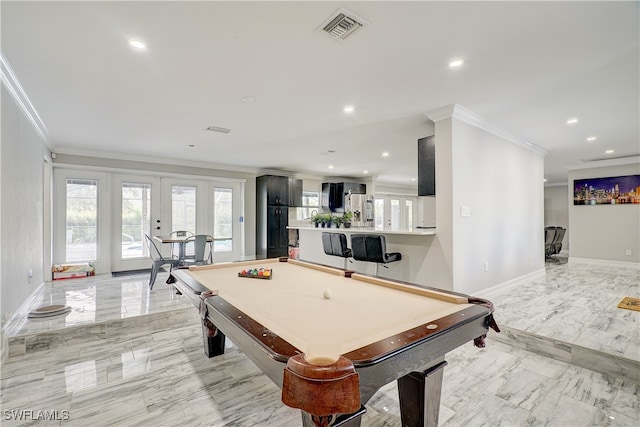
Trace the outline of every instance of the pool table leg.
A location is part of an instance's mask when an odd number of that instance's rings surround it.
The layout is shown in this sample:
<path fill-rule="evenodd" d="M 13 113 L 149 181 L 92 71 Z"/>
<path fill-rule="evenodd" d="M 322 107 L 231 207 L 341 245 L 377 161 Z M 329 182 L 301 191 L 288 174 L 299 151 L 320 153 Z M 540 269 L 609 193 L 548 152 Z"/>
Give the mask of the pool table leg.
<path fill-rule="evenodd" d="M 444 368 L 448 362 L 443 361 L 423 372 L 412 372 L 398 379 L 398 387 L 402 425 L 408 427 L 437 427 L 438 423 L 440 401 Z"/>
<path fill-rule="evenodd" d="M 352 414 L 339 414 L 334 420 L 334 417 L 323 417 L 319 420 L 317 416 L 314 416 L 304 411 L 301 411 L 302 415 L 302 423 L 303 427 L 316 427 L 320 426 L 343 427 L 360 427 L 362 415 L 366 412 L 366 408 L 363 406 L 356 412 Z"/>
<path fill-rule="evenodd" d="M 205 318 L 202 326 L 204 345 L 204 351 L 207 357 L 211 358 L 212 357 L 224 354 L 225 344 L 225 336 L 215 325 Z"/>

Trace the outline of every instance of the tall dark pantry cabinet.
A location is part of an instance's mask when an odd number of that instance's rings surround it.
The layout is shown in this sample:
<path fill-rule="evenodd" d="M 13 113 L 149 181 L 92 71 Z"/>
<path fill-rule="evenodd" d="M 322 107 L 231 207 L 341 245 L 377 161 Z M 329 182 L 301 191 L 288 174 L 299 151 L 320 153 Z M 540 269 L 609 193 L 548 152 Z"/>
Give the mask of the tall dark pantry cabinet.
<path fill-rule="evenodd" d="M 289 207 L 301 206 L 302 192 L 302 181 L 283 176 L 265 175 L 256 178 L 256 258 L 259 259 L 288 256 L 289 233 L 287 228 L 288 224 Z"/>

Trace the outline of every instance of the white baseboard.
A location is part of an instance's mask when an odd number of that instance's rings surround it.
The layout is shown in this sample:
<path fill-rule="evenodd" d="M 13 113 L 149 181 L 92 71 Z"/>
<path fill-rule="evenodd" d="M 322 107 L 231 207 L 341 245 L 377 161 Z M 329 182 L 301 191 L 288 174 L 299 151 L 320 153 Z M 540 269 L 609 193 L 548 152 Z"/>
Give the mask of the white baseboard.
<path fill-rule="evenodd" d="M 543 279 L 546 277 L 546 268 L 543 268 L 507 281 L 483 290 L 474 292 L 474 296 L 489 299 L 497 294 L 516 288 L 531 281 Z"/>
<path fill-rule="evenodd" d="M 11 337 L 22 327 L 22 323 L 27 319 L 28 314 L 35 305 L 39 303 L 38 298 L 42 296 L 42 289 L 46 282 L 42 282 L 13 314 L 7 322 L 3 324 L 3 330 L 5 333 L 6 337 Z"/>
<path fill-rule="evenodd" d="M 640 269 L 640 263 L 632 262 L 628 262 L 609 260 L 593 259 L 583 258 L 569 257 L 568 263 L 587 264 L 601 266 L 607 266 L 623 268 Z"/>

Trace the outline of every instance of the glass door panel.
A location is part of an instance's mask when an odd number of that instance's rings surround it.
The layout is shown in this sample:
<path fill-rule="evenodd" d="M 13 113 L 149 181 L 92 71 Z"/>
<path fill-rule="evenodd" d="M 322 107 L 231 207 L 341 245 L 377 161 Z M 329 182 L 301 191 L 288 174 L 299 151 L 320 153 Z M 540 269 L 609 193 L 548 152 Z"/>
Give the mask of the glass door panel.
<path fill-rule="evenodd" d="M 233 211 L 232 206 L 233 198 L 233 192 L 231 188 L 222 188 L 214 187 L 214 208 L 213 217 L 215 242 L 214 247 L 214 252 L 228 252 L 233 250 Z"/>
<path fill-rule="evenodd" d="M 127 182 L 122 184 L 121 236 L 122 240 L 121 245 L 121 258 L 125 259 L 145 257 L 149 255 L 145 240 L 145 234 L 150 234 L 151 220 L 151 185 L 146 183 L 129 183 Z"/>
<path fill-rule="evenodd" d="M 414 228 L 413 215 L 413 200 L 406 199 L 405 202 L 405 223 L 407 230 L 413 230 Z"/>
<path fill-rule="evenodd" d="M 390 229 L 395 231 L 399 230 L 401 226 L 400 221 L 401 221 L 400 210 L 400 199 L 390 199 Z"/>
<path fill-rule="evenodd" d="M 241 259 L 244 253 L 243 241 L 242 240 L 243 227 L 242 184 L 234 182 L 211 182 L 209 186 L 208 194 L 210 199 L 207 216 L 207 224 L 206 229 L 210 231 L 214 238 L 214 262 L 223 262 L 236 261 Z"/>
<path fill-rule="evenodd" d="M 126 271 L 146 269 L 150 268 L 150 260 L 145 235 L 153 236 L 156 228 L 159 224 L 160 187 L 158 178 L 127 175 L 114 175 L 112 183 L 112 206 L 111 243 L 111 271 Z"/>
<path fill-rule="evenodd" d="M 169 232 L 178 231 L 187 231 L 197 235 L 197 229 L 196 222 L 197 218 L 196 211 L 196 200 L 197 187 L 185 185 L 171 185 L 171 230 L 164 230 Z"/>
<path fill-rule="evenodd" d="M 66 249 L 65 258 L 66 262 L 93 261 L 97 259 L 98 202 L 98 184 L 97 180 L 86 179 L 66 178 Z"/>

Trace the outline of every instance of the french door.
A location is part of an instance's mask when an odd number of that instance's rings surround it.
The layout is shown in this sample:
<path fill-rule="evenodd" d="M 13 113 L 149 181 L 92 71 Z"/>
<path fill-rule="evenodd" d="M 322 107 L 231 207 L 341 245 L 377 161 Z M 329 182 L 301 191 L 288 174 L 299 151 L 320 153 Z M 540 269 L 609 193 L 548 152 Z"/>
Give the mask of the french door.
<path fill-rule="evenodd" d="M 148 269 L 151 262 L 144 235 L 154 236 L 169 235 L 172 231 L 185 230 L 197 234 L 208 234 L 214 236 L 214 262 L 220 262 L 240 260 L 244 255 L 243 193 L 245 184 L 242 180 L 208 179 L 185 179 L 137 174 L 72 170 L 56 168 L 54 172 L 54 228 L 53 263 L 93 262 L 97 274 L 121 271 Z M 171 248 L 155 241 L 162 254 L 170 255 Z"/>
<path fill-rule="evenodd" d="M 149 268 L 150 256 L 144 235 L 155 236 L 162 229 L 161 204 L 160 179 L 155 177 L 132 175 L 114 175 L 112 182 L 112 196 L 111 233 L 110 240 L 115 243 L 111 246 L 111 271 L 124 271 L 144 269 Z"/>
<path fill-rule="evenodd" d="M 234 261 L 241 258 L 244 250 L 241 240 L 241 221 L 242 209 L 241 184 L 237 182 L 226 182 L 129 176 L 115 176 L 113 182 L 114 203 L 112 241 L 116 242 L 112 247 L 112 271 L 123 271 L 149 268 L 149 254 L 144 238 L 145 233 L 152 237 L 166 235 L 176 231 L 185 231 L 195 234 L 208 234 L 214 236 L 214 262 Z M 154 241 L 160 251 L 168 257 L 171 253 L 171 247 Z"/>

